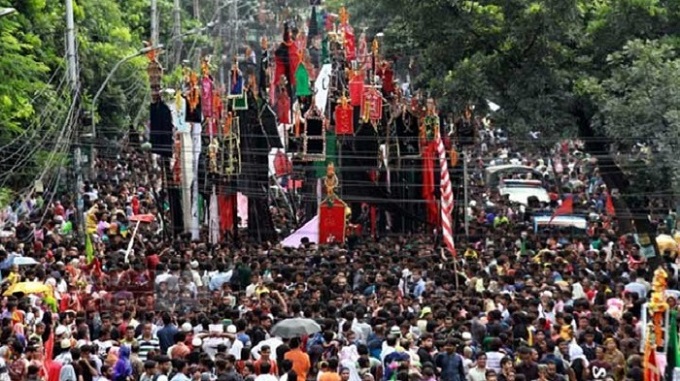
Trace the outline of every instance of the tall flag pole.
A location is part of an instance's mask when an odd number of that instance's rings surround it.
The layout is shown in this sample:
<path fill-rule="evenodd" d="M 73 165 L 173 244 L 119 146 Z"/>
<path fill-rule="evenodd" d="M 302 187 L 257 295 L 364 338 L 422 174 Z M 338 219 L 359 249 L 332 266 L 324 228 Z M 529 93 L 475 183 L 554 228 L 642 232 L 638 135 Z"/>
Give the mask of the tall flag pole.
<path fill-rule="evenodd" d="M 443 240 L 450 254 L 455 258 L 457 254 L 454 243 L 451 215 L 453 208 L 453 197 L 451 181 L 448 168 L 448 163 L 446 157 L 446 149 L 440 135 L 437 138 L 437 149 L 439 158 L 441 174 L 440 178 L 441 196 L 441 223 L 443 235 Z"/>

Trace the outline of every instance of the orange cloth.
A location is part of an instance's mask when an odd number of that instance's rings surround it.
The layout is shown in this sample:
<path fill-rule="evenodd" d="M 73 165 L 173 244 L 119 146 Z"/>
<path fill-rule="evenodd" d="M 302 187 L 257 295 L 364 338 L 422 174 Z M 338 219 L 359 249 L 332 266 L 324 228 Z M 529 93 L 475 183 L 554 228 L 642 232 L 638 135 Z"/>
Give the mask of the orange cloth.
<path fill-rule="evenodd" d="M 317 381 L 341 381 L 340 375 L 336 372 L 332 371 L 334 372 L 324 372 L 319 376 L 319 380 Z"/>
<path fill-rule="evenodd" d="M 284 358 L 291 361 L 293 365 L 292 369 L 296 372 L 298 381 L 306 381 L 308 373 L 311 367 L 309 356 L 298 348 L 288 351 L 284 356 Z"/>

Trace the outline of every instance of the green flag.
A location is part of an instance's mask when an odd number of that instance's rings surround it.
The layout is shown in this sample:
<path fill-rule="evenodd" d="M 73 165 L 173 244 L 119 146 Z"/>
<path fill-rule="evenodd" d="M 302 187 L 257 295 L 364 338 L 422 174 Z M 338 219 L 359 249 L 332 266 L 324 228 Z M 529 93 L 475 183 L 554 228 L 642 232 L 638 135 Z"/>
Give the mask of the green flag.
<path fill-rule="evenodd" d="M 677 310 L 671 310 L 669 316 L 668 341 L 666 350 L 667 362 L 667 375 L 669 374 L 668 370 L 672 379 L 673 369 L 680 366 L 680 351 L 678 345 Z"/>
<path fill-rule="evenodd" d="M 86 259 L 87 265 L 91 264 L 94 260 L 94 249 L 91 238 L 90 234 L 86 234 L 85 249 Z"/>
<path fill-rule="evenodd" d="M 304 64 L 300 63 L 297 68 L 295 73 L 296 87 L 296 96 L 300 97 L 301 96 L 308 96 L 313 95 L 310 86 L 310 81 L 309 74 Z"/>
<path fill-rule="evenodd" d="M 337 139 L 335 133 L 331 131 L 326 131 L 326 160 L 320 161 L 315 162 L 316 172 L 317 177 L 325 177 L 328 164 L 332 162 L 335 166 L 336 173 L 339 173 L 341 169 L 338 164 L 337 155 Z"/>

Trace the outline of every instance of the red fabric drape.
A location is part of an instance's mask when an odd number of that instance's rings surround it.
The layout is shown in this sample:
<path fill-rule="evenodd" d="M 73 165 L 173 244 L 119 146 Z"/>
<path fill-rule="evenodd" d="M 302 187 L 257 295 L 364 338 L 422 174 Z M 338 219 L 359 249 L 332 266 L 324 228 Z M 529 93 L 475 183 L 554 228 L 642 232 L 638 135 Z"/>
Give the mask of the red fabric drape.
<path fill-rule="evenodd" d="M 345 236 L 345 205 L 337 199 L 331 204 L 325 201 L 319 206 L 319 244 L 324 244 L 332 242 L 343 243 Z"/>
<path fill-rule="evenodd" d="M 214 88 L 212 79 L 208 76 L 203 76 L 201 84 L 201 98 L 202 112 L 204 117 L 208 118 L 213 116 L 213 90 Z"/>
<path fill-rule="evenodd" d="M 608 191 L 606 197 L 606 212 L 608 216 L 615 216 L 616 214 L 615 208 L 613 202 L 611 195 Z"/>
<path fill-rule="evenodd" d="M 54 355 L 54 334 L 52 331 L 44 345 L 45 353 L 45 357 L 44 361 L 46 365 L 48 365 L 52 362 Z"/>
<path fill-rule="evenodd" d="M 562 203 L 559 207 L 556 208 L 549 222 L 549 225 L 555 217 L 562 215 L 568 215 L 573 214 L 573 196 L 569 195 Z"/>
<path fill-rule="evenodd" d="M 281 76 L 288 78 L 287 67 L 287 62 L 289 58 L 288 57 L 284 57 L 277 55 L 275 58 L 275 72 L 273 80 L 274 83 L 277 87 L 281 81 Z"/>
<path fill-rule="evenodd" d="M 371 235 L 376 238 L 377 232 L 377 209 L 375 205 L 371 205 L 370 208 L 370 213 L 371 231 Z"/>
<path fill-rule="evenodd" d="M 354 135 L 353 124 L 353 108 L 348 103 L 346 106 L 339 105 L 335 110 L 336 135 Z"/>
<path fill-rule="evenodd" d="M 385 95 L 393 94 L 395 90 L 394 83 L 394 74 L 391 68 L 387 67 L 382 67 L 378 69 L 376 74 L 382 79 L 382 89 Z"/>
<path fill-rule="evenodd" d="M 434 161 L 436 156 L 436 145 L 434 141 L 426 142 L 423 151 L 423 167 L 422 190 L 422 196 L 426 203 L 427 219 L 428 222 L 433 225 L 438 226 L 439 222 L 439 215 L 435 197 Z"/>
<path fill-rule="evenodd" d="M 277 115 L 279 123 L 286 124 L 291 124 L 290 115 L 291 101 L 288 95 L 284 90 L 278 95 L 277 108 Z"/>
<path fill-rule="evenodd" d="M 361 106 L 362 102 L 362 99 L 364 91 L 364 81 L 362 75 L 356 75 L 350 80 L 349 87 L 350 100 L 352 106 Z"/>
<path fill-rule="evenodd" d="M 229 195 L 218 195 L 218 204 L 220 211 L 220 232 L 233 232 L 235 224 L 235 215 L 234 210 L 236 209 L 237 197 L 236 193 Z"/>
<path fill-rule="evenodd" d="M 348 25 L 344 27 L 345 50 L 346 59 L 349 63 L 357 58 L 356 49 L 356 42 L 353 28 Z"/>
<path fill-rule="evenodd" d="M 296 85 L 295 73 L 299 64 L 301 63 L 301 55 L 299 54 L 297 45 L 292 41 L 288 47 L 289 57 L 290 69 L 289 73 L 291 73 L 289 80 L 292 86 Z"/>

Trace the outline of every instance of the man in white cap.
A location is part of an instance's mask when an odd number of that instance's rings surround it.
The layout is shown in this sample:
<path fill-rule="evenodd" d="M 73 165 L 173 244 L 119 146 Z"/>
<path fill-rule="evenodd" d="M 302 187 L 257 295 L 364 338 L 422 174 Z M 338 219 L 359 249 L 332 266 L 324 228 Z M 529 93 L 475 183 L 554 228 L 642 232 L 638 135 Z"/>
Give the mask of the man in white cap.
<path fill-rule="evenodd" d="M 71 348 L 71 340 L 67 338 L 63 338 L 60 342 L 60 347 L 62 351 L 60 354 L 55 357 L 54 361 L 58 362 L 64 365 L 70 364 L 72 362 L 72 358 L 70 350 Z"/>
<path fill-rule="evenodd" d="M 203 287 L 203 283 L 200 275 L 198 269 L 199 271 L 199 262 L 195 259 L 190 262 L 190 263 L 192 279 L 195 285 L 199 288 Z"/>

